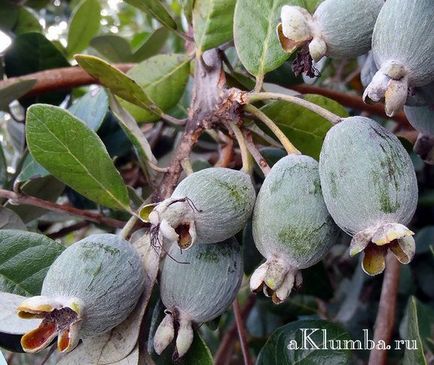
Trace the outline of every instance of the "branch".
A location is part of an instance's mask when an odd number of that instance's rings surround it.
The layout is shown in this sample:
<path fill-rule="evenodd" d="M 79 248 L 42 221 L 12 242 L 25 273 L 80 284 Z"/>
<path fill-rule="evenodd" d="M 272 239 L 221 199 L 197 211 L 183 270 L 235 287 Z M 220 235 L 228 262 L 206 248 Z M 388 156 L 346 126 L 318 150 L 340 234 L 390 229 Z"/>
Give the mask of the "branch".
<path fill-rule="evenodd" d="M 257 164 L 265 176 L 269 173 L 271 169 L 270 167 L 264 158 L 256 147 L 253 140 L 252 133 L 251 131 L 245 131 L 244 133 L 248 150 L 255 160 Z"/>
<path fill-rule="evenodd" d="M 402 112 L 398 113 L 391 118 L 386 115 L 384 109 L 384 104 L 380 103 L 376 104 L 365 104 L 360 96 L 354 95 L 316 86 L 302 84 L 291 86 L 292 89 L 303 94 L 311 93 L 312 94 L 318 94 L 332 99 L 347 107 L 358 110 L 363 111 L 385 118 L 394 120 L 403 126 L 409 129 L 413 129 L 409 123 L 404 113 Z"/>
<path fill-rule="evenodd" d="M 389 253 L 387 258 L 385 274 L 384 275 L 382 288 L 377 316 L 375 324 L 374 341 L 377 344 L 379 340 L 383 340 L 386 344 L 390 343 L 395 320 L 396 304 L 397 294 L 399 282 L 400 268 L 400 263 L 396 260 L 394 256 Z M 375 348 L 370 352 L 369 365 L 385 365 L 387 361 L 387 350 L 383 350 Z"/>
<path fill-rule="evenodd" d="M 242 352 L 244 361 L 244 365 L 252 365 L 252 362 L 250 357 L 249 352 L 247 341 L 247 336 L 246 329 L 244 324 L 244 320 L 241 315 L 240 306 L 237 298 L 233 303 L 233 309 L 235 320 L 236 325 L 239 338 Z"/>
<path fill-rule="evenodd" d="M 6 80 L 0 81 L 0 89 L 21 80 L 36 80 L 37 82 L 26 96 L 33 96 L 42 94 L 47 92 L 68 89 L 75 87 L 99 83 L 79 67 L 66 67 L 47 70 L 18 77 L 13 77 Z M 389 118 L 384 114 L 384 104 L 365 104 L 360 96 L 354 95 L 316 86 L 302 84 L 293 86 L 290 88 L 303 94 L 310 93 L 322 95 L 330 98 L 338 102 L 347 107 L 366 112 L 386 118 Z M 408 129 L 412 129 L 404 113 L 402 112 L 396 114 L 391 118 Z M 123 72 L 127 72 L 135 64 L 118 64 L 113 65 Z"/>
<path fill-rule="evenodd" d="M 55 203 L 31 196 L 16 193 L 8 190 L 0 189 L 0 197 L 4 198 L 9 199 L 15 204 L 24 205 L 29 205 L 38 207 L 46 209 L 52 211 L 61 213 L 65 213 L 79 217 L 92 222 L 105 225 L 111 227 L 117 228 L 121 228 L 124 226 L 125 222 L 110 218 L 98 213 L 94 213 L 89 211 L 79 209 L 66 205 L 62 205 Z"/>
<path fill-rule="evenodd" d="M 226 332 L 223 338 L 215 355 L 215 359 L 214 364 L 217 365 L 227 365 L 227 360 L 231 355 L 235 339 L 237 335 L 237 327 L 236 323 L 233 323 L 232 327 Z M 253 308 L 256 300 L 256 296 L 250 295 L 244 307 L 241 311 L 240 316 L 243 321 L 245 321 Z"/>

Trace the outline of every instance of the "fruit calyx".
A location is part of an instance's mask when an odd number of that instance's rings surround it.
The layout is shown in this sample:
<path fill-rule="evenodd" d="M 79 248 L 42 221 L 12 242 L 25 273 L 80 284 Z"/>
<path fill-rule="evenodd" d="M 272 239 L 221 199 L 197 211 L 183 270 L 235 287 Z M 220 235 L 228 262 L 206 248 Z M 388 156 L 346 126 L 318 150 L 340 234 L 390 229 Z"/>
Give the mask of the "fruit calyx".
<path fill-rule="evenodd" d="M 371 82 L 365 90 L 363 96 L 364 103 L 379 102 L 384 99 L 386 116 L 387 114 L 390 118 L 403 107 L 407 99 L 409 87 L 409 77 L 404 65 L 394 61 L 389 61 L 380 68 L 374 76 Z"/>
<path fill-rule="evenodd" d="M 276 304 L 282 303 L 289 295 L 294 287 L 299 288 L 302 283 L 302 279 L 301 272 L 287 263 L 283 260 L 277 257 L 271 257 L 264 263 L 258 267 L 252 275 L 250 281 L 250 289 L 254 292 L 258 293 L 262 290 L 267 297 L 271 297 L 273 302 Z"/>
<path fill-rule="evenodd" d="M 20 304 L 17 309 L 18 316 L 24 319 L 28 319 L 39 318 L 43 319 L 39 326 L 35 329 L 23 335 L 21 339 L 21 345 L 24 351 L 31 353 L 39 352 L 47 347 L 57 335 L 57 347 L 59 352 L 69 352 L 75 348 L 79 340 L 79 332 L 81 327 L 83 310 L 83 304 L 81 300 L 77 298 L 51 298 L 44 296 L 36 296 L 27 299 Z"/>
<path fill-rule="evenodd" d="M 388 249 L 392 252 L 399 262 L 403 264 L 408 264 L 412 259 L 415 253 L 415 242 L 413 237 L 414 233 L 402 224 L 394 223 L 387 223 L 373 228 L 369 228 L 355 234 L 350 245 L 350 255 L 353 256 L 363 251 L 364 255 L 362 266 L 363 270 L 369 275 L 374 276 L 383 272 L 385 268 L 385 260 Z"/>
<path fill-rule="evenodd" d="M 173 355 L 173 360 L 175 361 L 185 355 L 192 344 L 194 335 L 193 333 L 192 322 L 188 315 L 176 308 L 171 311 L 167 310 L 165 312 L 166 315 L 160 324 L 156 331 L 153 342 L 155 351 L 159 355 L 164 351 L 174 338 L 176 338 L 176 350 Z"/>
<path fill-rule="evenodd" d="M 161 245 L 165 238 L 170 243 L 175 243 L 182 249 L 190 249 L 195 242 L 197 237 L 194 217 L 196 212 L 200 212 L 189 198 L 185 197 L 186 198 L 169 198 L 158 204 L 149 215 L 149 221 L 152 225 L 152 234 L 151 241 L 158 245 Z"/>

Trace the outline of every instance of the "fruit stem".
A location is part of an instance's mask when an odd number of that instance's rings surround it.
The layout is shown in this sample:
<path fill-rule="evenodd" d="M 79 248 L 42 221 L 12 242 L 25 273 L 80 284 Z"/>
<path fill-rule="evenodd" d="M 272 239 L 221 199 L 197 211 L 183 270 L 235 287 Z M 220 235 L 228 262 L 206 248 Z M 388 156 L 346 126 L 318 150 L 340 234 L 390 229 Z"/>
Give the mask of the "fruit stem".
<path fill-rule="evenodd" d="M 249 104 L 257 101 L 272 100 L 277 100 L 286 101 L 294 104 L 299 105 L 317 114 L 334 124 L 341 122 L 342 118 L 322 107 L 302 98 L 303 97 L 270 92 L 260 92 L 258 93 L 251 93 L 246 95 L 248 105 Z"/>
<path fill-rule="evenodd" d="M 265 176 L 269 173 L 271 169 L 267 162 L 266 161 L 257 148 L 253 141 L 252 133 L 250 130 L 246 131 L 245 129 L 244 134 L 248 150 L 253 157 L 257 164 L 260 168 L 264 175 Z"/>
<path fill-rule="evenodd" d="M 248 104 L 244 106 L 244 110 L 250 113 L 265 124 L 274 134 L 279 140 L 289 155 L 290 154 L 301 154 L 289 140 L 286 136 L 272 120 L 265 114 L 260 110 L 252 105 Z M 260 93 L 256 95 L 269 94 L 267 93 Z M 255 95 L 254 93 L 250 95 Z"/>
<path fill-rule="evenodd" d="M 243 319 L 241 315 L 240 305 L 239 304 L 238 299 L 235 299 L 232 305 L 238 334 L 244 362 L 244 365 L 252 365 L 252 361 L 249 354 L 249 350 L 247 340 L 247 335 L 246 330 Z"/>
<path fill-rule="evenodd" d="M 122 229 L 119 234 L 120 237 L 126 240 L 128 236 L 134 227 L 138 220 L 138 218 L 136 215 L 132 215 L 128 221 L 126 223 Z"/>
<path fill-rule="evenodd" d="M 249 174 L 251 173 L 253 169 L 252 162 L 250 156 L 249 151 L 247 147 L 246 141 L 240 129 L 236 124 L 232 123 L 230 126 L 237 140 L 240 150 L 242 161 L 242 169 L 245 173 Z"/>

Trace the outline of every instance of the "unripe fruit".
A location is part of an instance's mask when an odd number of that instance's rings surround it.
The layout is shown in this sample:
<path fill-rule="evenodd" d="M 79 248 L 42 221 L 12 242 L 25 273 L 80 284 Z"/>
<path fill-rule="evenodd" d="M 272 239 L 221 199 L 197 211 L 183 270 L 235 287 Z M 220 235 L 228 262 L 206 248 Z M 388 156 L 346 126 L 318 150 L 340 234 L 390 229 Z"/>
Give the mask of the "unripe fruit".
<path fill-rule="evenodd" d="M 317 62 L 324 56 L 336 58 L 352 58 L 363 54 L 369 51 L 371 44 L 371 37 L 377 17 L 384 2 L 383 0 L 325 0 L 318 7 L 312 16 L 305 9 L 295 6 L 283 6 L 281 13 L 281 24 L 278 28 L 278 32 L 281 43 L 285 51 L 292 52 L 295 48 L 309 44 L 309 53 L 313 60 Z"/>
<path fill-rule="evenodd" d="M 379 70 L 378 71 L 365 91 L 363 97 L 365 101 L 378 102 L 384 98 L 386 115 L 393 116 L 406 102 L 409 88 L 419 87 L 434 81 L 434 41 L 433 37 L 434 31 L 434 2 L 430 0 L 387 0 L 384 5 L 378 17 L 374 30 L 372 42 L 372 48 L 374 59 Z"/>
<path fill-rule="evenodd" d="M 208 168 L 189 175 L 180 182 L 169 199 L 165 200 L 156 206 L 149 216 L 149 220 L 158 234 L 170 242 L 176 242 L 181 248 L 186 249 L 192 246 L 196 240 L 201 243 L 213 243 L 220 242 L 231 237 L 241 230 L 250 216 L 255 202 L 255 191 L 250 176 L 241 171 L 224 168 Z"/>
<path fill-rule="evenodd" d="M 175 336 L 174 328 L 179 326 L 176 341 L 177 356 L 181 357 L 186 353 L 192 342 L 193 338 L 192 323 L 199 324 L 212 320 L 223 313 L 235 298 L 241 283 L 243 272 L 242 258 L 239 243 L 233 237 L 223 242 L 212 244 L 197 244 L 187 251 L 180 251 L 177 245 L 172 245 L 162 265 L 161 271 L 160 290 L 162 301 L 166 308 L 166 316 L 158 328 L 154 338 L 154 350 L 159 354 L 165 349 Z"/>
<path fill-rule="evenodd" d="M 108 331 L 123 322 L 134 308 L 144 288 L 145 280 L 145 274 L 142 262 L 137 252 L 128 242 L 115 235 L 109 234 L 94 234 L 68 247 L 54 262 L 49 269 L 43 283 L 41 296 L 33 297 L 26 300 L 18 307 L 18 315 L 24 318 L 44 318 L 39 327 L 23 336 L 21 342 L 23 349 L 27 352 L 36 352 L 48 346 L 55 336 L 58 336 L 58 351 L 67 352 L 75 348 L 79 339 L 94 336 Z"/>
<path fill-rule="evenodd" d="M 406 105 L 404 111 L 410 124 L 418 131 L 420 132 L 417 140 L 414 146 L 414 151 L 419 154 L 424 161 L 430 164 L 434 164 L 434 82 L 424 87 L 416 89 L 413 99 L 420 104 L 427 104 L 425 105 L 410 106 Z"/>
<path fill-rule="evenodd" d="M 406 226 L 412 218 L 416 208 L 418 192 L 415 172 L 410 158 L 397 137 L 374 121 L 363 117 L 350 117 L 331 128 L 327 134 L 321 151 L 319 169 L 324 199 L 331 216 L 344 231 L 353 236 L 350 247 L 350 254 L 354 255 L 364 250 L 363 270 L 370 275 L 376 275 L 384 270 L 386 253 L 389 248 L 401 263 L 409 263 L 414 255 L 415 247 L 413 233 Z"/>
<path fill-rule="evenodd" d="M 310 157 L 301 155 L 289 155 L 277 162 L 266 177 L 257 198 L 254 210 L 252 226 L 254 241 L 260 253 L 266 258 L 266 262 L 259 267 L 252 275 L 250 285 L 252 290 L 256 291 L 262 288 L 266 295 L 271 295 L 274 302 L 279 303 L 287 298 L 294 285 L 299 286 L 301 282 L 300 269 L 308 268 L 321 260 L 337 237 L 338 229 L 329 215 L 322 197 L 318 168 L 318 163 Z"/>

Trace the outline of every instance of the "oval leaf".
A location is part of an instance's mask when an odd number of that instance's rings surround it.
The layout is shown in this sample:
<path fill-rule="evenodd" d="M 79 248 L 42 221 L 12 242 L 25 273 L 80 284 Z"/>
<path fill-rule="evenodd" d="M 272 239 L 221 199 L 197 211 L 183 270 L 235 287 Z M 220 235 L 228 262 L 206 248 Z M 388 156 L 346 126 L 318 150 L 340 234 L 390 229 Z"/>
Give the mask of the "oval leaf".
<path fill-rule="evenodd" d="M 135 81 L 143 89 L 146 94 L 162 111 L 166 111 L 175 106 L 181 97 L 187 84 L 190 68 L 190 58 L 185 55 L 171 54 L 173 55 L 158 55 L 150 58 L 138 64 L 128 71 L 127 75 Z M 160 118 L 146 109 L 139 108 L 130 103 L 122 102 L 121 104 L 130 112 L 137 121 L 155 121 Z"/>
<path fill-rule="evenodd" d="M 14 229 L 21 230 L 25 231 L 27 229 L 25 225 L 19 216 L 13 211 L 9 209 L 2 206 L 0 206 L 0 230 L 3 229 Z"/>
<path fill-rule="evenodd" d="M 113 34 L 107 34 L 105 35 L 101 35 L 96 37 L 91 40 L 90 45 L 102 56 L 112 62 L 122 63 L 123 62 L 130 62 L 132 59 L 132 54 L 130 45 L 128 41 L 124 38 L 120 36 Z"/>
<path fill-rule="evenodd" d="M 262 111 L 272 119 L 291 141 L 302 153 L 310 156 L 318 160 L 320 151 L 327 131 L 332 127 L 331 123 L 315 113 L 297 105 L 282 101 L 277 101 L 269 104 L 263 107 Z M 319 95 L 313 95 L 309 94 L 302 96 L 307 100 L 319 105 L 332 112 L 342 117 L 347 117 L 348 113 L 345 108 L 333 100 Z"/>
<path fill-rule="evenodd" d="M 125 0 L 125 2 L 139 9 L 140 10 L 145 12 L 155 18 L 159 21 L 165 26 L 171 29 L 176 30 L 178 26 L 167 10 L 162 4 L 159 0 Z"/>
<path fill-rule="evenodd" d="M 209 49 L 214 48 L 232 39 L 233 19 L 235 4 L 236 0 L 195 0 L 192 18 L 194 33 L 194 37 L 198 53 L 200 54 Z"/>
<path fill-rule="evenodd" d="M 7 111 L 9 110 L 9 104 L 13 101 L 24 95 L 31 90 L 34 85 L 35 85 L 36 81 L 34 78 L 29 80 L 19 80 L 12 83 L 8 84 L 0 89 L 0 110 Z"/>
<path fill-rule="evenodd" d="M 302 365 L 320 364 L 325 365 L 340 365 L 349 364 L 351 354 L 349 350 L 331 350 L 329 345 L 325 350 L 324 335 L 324 329 L 328 340 L 332 341 L 337 340 L 339 341 L 350 340 L 349 334 L 343 329 L 337 325 L 330 322 L 319 320 L 300 320 L 288 324 L 279 328 L 273 332 L 262 349 L 257 360 L 256 365 L 276 365 L 285 364 L 289 365 L 293 364 Z M 312 342 L 304 341 L 307 335 Z"/>
<path fill-rule="evenodd" d="M 147 38 L 133 50 L 133 61 L 138 62 L 142 61 L 151 57 L 157 54 L 161 49 L 168 38 L 169 32 L 166 28 L 162 27 L 154 31 L 148 38 Z"/>
<path fill-rule="evenodd" d="M 28 296 L 39 295 L 41 290 L 43 280 L 49 267 L 52 263 L 63 250 L 63 246 L 43 235 L 30 232 L 14 230 L 0 230 L 0 290 L 6 292 Z"/>
<path fill-rule="evenodd" d="M 182 358 L 185 364 L 191 364 L 210 365 L 214 364 L 213 359 L 211 352 L 206 343 L 200 335 L 198 331 L 195 331 L 194 336 L 193 342 L 191 346 L 186 355 Z"/>
<path fill-rule="evenodd" d="M 129 201 L 127 189 L 119 173 L 116 169 L 104 145 L 95 132 L 86 127 L 83 123 L 68 112 L 58 107 L 37 104 L 30 107 L 27 112 L 26 135 L 28 146 L 33 158 L 53 175 L 84 196 L 98 203 L 111 208 L 118 208 L 129 210 Z"/>
<path fill-rule="evenodd" d="M 67 50 L 69 55 L 79 52 L 86 48 L 93 37 L 97 34 L 100 27 L 101 11 L 101 7 L 98 0 L 83 0 L 75 8 L 70 21 L 68 33 Z"/>

